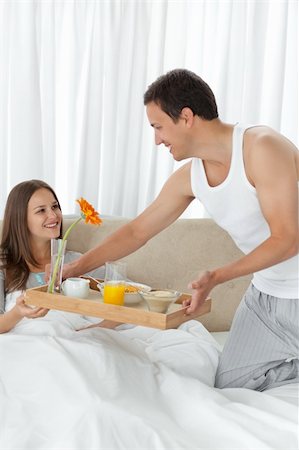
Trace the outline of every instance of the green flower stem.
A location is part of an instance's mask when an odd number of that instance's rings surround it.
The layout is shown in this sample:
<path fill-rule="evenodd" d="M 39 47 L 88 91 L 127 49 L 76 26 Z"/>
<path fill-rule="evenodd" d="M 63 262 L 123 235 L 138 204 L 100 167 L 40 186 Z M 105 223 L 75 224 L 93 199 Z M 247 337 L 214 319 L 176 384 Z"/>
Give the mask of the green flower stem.
<path fill-rule="evenodd" d="M 71 231 L 77 223 L 82 220 L 82 217 L 80 217 L 72 224 L 70 226 L 67 230 L 62 240 L 61 245 L 59 249 L 57 257 L 51 278 L 48 288 L 48 292 L 53 294 L 54 290 L 55 281 L 59 267 L 61 261 L 63 246 L 64 248 L 64 243 L 67 239 L 67 238 Z"/>

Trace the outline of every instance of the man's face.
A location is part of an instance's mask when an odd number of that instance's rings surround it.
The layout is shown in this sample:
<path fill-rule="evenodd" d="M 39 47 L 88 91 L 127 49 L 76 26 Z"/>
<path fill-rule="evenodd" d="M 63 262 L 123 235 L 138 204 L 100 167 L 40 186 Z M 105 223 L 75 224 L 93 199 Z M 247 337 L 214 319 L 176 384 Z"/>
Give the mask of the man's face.
<path fill-rule="evenodd" d="M 164 144 L 169 150 L 175 160 L 179 161 L 189 157 L 188 152 L 188 137 L 187 132 L 188 132 L 184 118 L 179 118 L 177 122 L 174 122 L 172 118 L 165 113 L 155 102 L 151 102 L 146 105 L 146 109 L 149 122 L 154 129 L 155 135 L 155 144 L 157 145 Z"/>

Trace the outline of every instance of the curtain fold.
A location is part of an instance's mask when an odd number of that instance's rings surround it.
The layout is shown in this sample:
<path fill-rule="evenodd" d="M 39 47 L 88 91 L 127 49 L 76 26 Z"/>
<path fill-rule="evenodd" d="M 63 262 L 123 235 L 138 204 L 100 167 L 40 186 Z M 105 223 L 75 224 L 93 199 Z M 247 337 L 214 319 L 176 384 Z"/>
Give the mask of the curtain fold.
<path fill-rule="evenodd" d="M 298 30 L 299 14 L 297 1 L 264 1 L 152 0 L 142 1 L 126 0 L 104 1 L 82 0 L 13 1 L 1 0 L 0 7 L 0 214 L 1 217 L 8 193 L 15 184 L 26 179 L 35 178 L 43 179 L 54 187 L 61 201 L 64 214 L 76 213 L 75 199 L 81 196 L 86 197 L 102 214 L 135 217 L 155 198 L 168 176 L 182 164 L 175 162 L 164 147 L 156 148 L 152 130 L 147 120 L 143 103 L 143 95 L 148 85 L 160 75 L 176 67 L 184 67 L 194 71 L 204 78 L 215 92 L 221 119 L 228 122 L 262 123 L 273 127 L 298 145 L 299 139 L 298 96 Z M 193 202 L 183 217 L 201 216 L 203 212 L 200 204 Z"/>

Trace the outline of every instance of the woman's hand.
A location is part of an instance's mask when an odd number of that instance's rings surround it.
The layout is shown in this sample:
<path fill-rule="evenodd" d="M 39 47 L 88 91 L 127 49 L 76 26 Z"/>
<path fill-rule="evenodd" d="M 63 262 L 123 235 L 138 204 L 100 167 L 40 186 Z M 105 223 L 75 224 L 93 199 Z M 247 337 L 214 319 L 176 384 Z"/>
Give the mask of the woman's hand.
<path fill-rule="evenodd" d="M 23 293 L 16 299 L 16 303 L 14 307 L 5 313 L 0 315 L 0 334 L 8 332 L 14 328 L 24 317 L 33 319 L 45 316 L 49 310 L 44 308 L 36 307 L 33 308 L 25 304 L 25 297 Z"/>
<path fill-rule="evenodd" d="M 49 309 L 37 307 L 31 307 L 25 304 L 25 298 L 24 294 L 23 294 L 16 299 L 16 304 L 14 308 L 16 313 L 22 318 L 24 317 L 33 319 L 36 318 L 43 317 L 48 313 Z"/>

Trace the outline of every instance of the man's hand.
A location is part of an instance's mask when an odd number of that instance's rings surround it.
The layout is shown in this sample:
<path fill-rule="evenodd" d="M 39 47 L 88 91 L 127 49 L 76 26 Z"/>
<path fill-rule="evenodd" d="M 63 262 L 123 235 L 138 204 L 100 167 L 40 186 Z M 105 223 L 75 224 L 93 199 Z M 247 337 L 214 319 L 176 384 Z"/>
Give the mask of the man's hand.
<path fill-rule="evenodd" d="M 196 313 L 201 306 L 207 298 L 211 290 L 215 287 L 216 283 L 214 277 L 214 272 L 206 271 L 199 275 L 198 281 L 197 279 L 189 283 L 188 288 L 193 289 L 192 296 L 190 300 L 186 300 L 182 303 L 184 307 L 188 306 L 190 307 L 186 310 L 186 314 Z"/>
<path fill-rule="evenodd" d="M 65 279 L 70 277 L 74 277 L 81 276 L 81 273 L 76 273 L 76 271 L 71 263 L 66 263 L 68 264 L 64 264 L 62 270 L 62 279 Z"/>
<path fill-rule="evenodd" d="M 62 274 L 62 278 L 63 280 L 71 276 L 77 276 L 72 273 L 70 273 L 71 268 L 71 264 L 69 263 L 63 265 Z M 45 267 L 45 272 L 44 279 L 46 284 L 48 284 L 51 274 L 51 264 L 47 264 Z"/>

